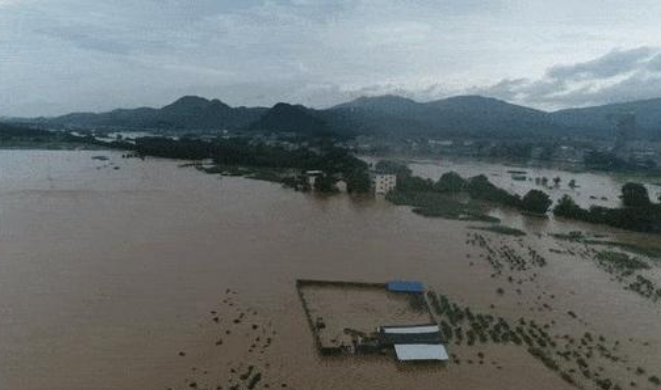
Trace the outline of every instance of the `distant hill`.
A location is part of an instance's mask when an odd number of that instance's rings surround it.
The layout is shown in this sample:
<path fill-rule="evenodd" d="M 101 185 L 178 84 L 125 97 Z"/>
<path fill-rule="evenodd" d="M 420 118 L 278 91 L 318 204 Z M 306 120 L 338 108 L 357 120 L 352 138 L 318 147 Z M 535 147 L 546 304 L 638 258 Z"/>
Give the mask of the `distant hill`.
<path fill-rule="evenodd" d="M 293 105 L 285 103 L 279 103 L 265 113 L 255 122 L 249 126 L 249 130 L 265 131 L 269 132 L 302 134 L 318 136 L 323 136 L 332 135 L 340 132 L 333 130 L 325 119 L 323 119 L 322 114 L 316 111 L 301 105 Z"/>
<path fill-rule="evenodd" d="M 406 137 L 464 137 L 468 138 L 483 137 L 516 138 L 524 136 L 549 137 L 570 135 L 611 136 L 615 133 L 615 123 L 618 115 L 636 113 L 641 135 L 661 137 L 661 99 L 641 101 L 586 108 L 563 110 L 551 113 L 481 96 L 460 96 L 424 103 L 398 96 L 386 95 L 373 97 L 363 97 L 323 110 L 316 110 L 304 106 L 279 103 L 271 108 L 232 107 L 216 99 L 211 100 L 194 96 L 187 96 L 161 108 L 120 109 L 105 113 L 75 113 L 53 118 L 43 118 L 24 122 L 45 126 L 86 129 L 124 129 L 190 131 L 200 130 L 213 132 L 222 130 L 283 132 L 315 136 L 336 135 L 348 136 L 359 135 Z"/>
<path fill-rule="evenodd" d="M 383 114 L 406 115 L 413 113 L 424 105 L 423 103 L 419 103 L 411 99 L 402 97 L 395 95 L 381 95 L 383 96 L 367 97 L 361 97 L 349 102 L 337 105 L 330 110 L 345 110 L 373 112 Z"/>
<path fill-rule="evenodd" d="M 74 128 L 109 128 L 142 129 L 193 130 L 233 130 L 243 128 L 258 120 L 267 109 L 261 108 L 231 107 L 217 99 L 211 100 L 193 96 L 185 96 L 172 103 L 159 109 L 152 108 L 120 109 L 105 113 L 75 113 L 44 120 L 46 124 Z"/>
<path fill-rule="evenodd" d="M 412 100 L 395 96 L 382 96 L 370 98 L 360 98 L 348 103 L 342 104 L 330 109 L 346 120 L 360 123 L 365 131 L 376 134 L 430 136 L 463 136 L 470 137 L 493 136 L 545 135 L 561 135 L 565 129 L 551 121 L 548 113 L 494 99 L 477 96 L 462 96 L 424 103 L 419 103 Z"/>
<path fill-rule="evenodd" d="M 4 123 L 0 123 L 0 140 L 20 139 L 39 138 L 47 138 L 52 136 L 54 134 L 46 130 L 35 129 L 18 125 Z"/>
<path fill-rule="evenodd" d="M 639 132 L 639 136 L 656 137 L 661 137 L 661 99 L 646 100 L 575 109 L 570 109 L 558 111 L 551 114 L 552 120 L 557 124 L 584 132 L 597 133 L 605 133 L 610 136 L 614 135 L 617 120 L 620 116 L 628 114 L 635 114 Z"/>

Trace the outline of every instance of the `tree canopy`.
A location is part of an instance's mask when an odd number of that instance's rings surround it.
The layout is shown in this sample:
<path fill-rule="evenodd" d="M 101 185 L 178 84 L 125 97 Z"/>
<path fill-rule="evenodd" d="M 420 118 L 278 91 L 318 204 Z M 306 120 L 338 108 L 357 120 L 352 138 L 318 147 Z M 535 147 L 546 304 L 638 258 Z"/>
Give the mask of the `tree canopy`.
<path fill-rule="evenodd" d="M 627 207 L 648 207 L 651 203 L 647 189 L 643 184 L 630 182 L 625 184 L 622 188 L 622 194 L 621 198 L 624 206 Z"/>
<path fill-rule="evenodd" d="M 552 203 L 550 197 L 545 193 L 539 190 L 533 189 L 528 192 L 523 198 L 521 202 L 521 208 L 526 211 L 539 214 L 545 214 L 548 210 Z"/>
<path fill-rule="evenodd" d="M 434 189 L 439 192 L 456 193 L 463 191 L 466 185 L 466 180 L 461 177 L 458 173 L 453 171 L 444 174 L 440 177 L 439 181 L 434 184 Z"/>

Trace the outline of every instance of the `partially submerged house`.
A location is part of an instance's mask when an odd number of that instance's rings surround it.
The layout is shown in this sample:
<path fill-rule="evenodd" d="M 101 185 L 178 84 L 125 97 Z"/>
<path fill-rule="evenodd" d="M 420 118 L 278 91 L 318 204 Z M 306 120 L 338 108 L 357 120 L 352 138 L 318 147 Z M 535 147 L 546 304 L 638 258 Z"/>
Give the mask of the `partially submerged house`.
<path fill-rule="evenodd" d="M 386 194 L 395 189 L 397 184 L 397 178 L 395 174 L 383 173 L 374 173 L 372 176 L 372 186 L 376 194 Z"/>
<path fill-rule="evenodd" d="M 449 359 L 448 354 L 442 342 L 439 325 L 433 324 L 427 324 L 425 325 L 403 326 L 384 326 L 379 329 L 379 340 L 382 347 L 394 347 L 398 361 L 446 361 Z"/>
<path fill-rule="evenodd" d="M 436 324 L 426 324 L 424 325 L 394 326 L 383 326 L 378 329 L 379 337 L 379 342 L 381 347 L 393 347 L 399 361 L 444 361 L 448 360 L 448 354 L 443 344 L 439 326 Z M 422 299 L 425 288 L 424 284 L 419 281 L 392 280 L 386 283 L 387 290 L 392 293 L 413 294 L 414 297 L 418 296 Z"/>
<path fill-rule="evenodd" d="M 433 316 L 426 298 L 424 283 L 417 281 L 395 280 L 385 283 L 343 282 L 329 281 L 297 280 L 297 288 L 319 351 L 323 355 L 338 355 L 379 354 L 387 350 L 394 351 L 398 362 L 441 362 L 449 360 L 440 329 Z M 347 291 L 356 290 L 355 300 L 347 297 Z M 327 312 L 329 305 L 334 305 L 338 307 Z M 346 315 L 341 315 L 343 306 L 347 308 Z M 328 297 L 319 301 L 315 302 L 315 297 Z M 358 310 L 368 309 L 361 315 Z"/>
<path fill-rule="evenodd" d="M 307 181 L 307 182 L 310 187 L 310 188 L 314 188 L 316 183 L 317 178 L 323 175 L 324 173 L 323 171 L 319 170 L 309 170 L 305 172 L 304 177 Z"/>

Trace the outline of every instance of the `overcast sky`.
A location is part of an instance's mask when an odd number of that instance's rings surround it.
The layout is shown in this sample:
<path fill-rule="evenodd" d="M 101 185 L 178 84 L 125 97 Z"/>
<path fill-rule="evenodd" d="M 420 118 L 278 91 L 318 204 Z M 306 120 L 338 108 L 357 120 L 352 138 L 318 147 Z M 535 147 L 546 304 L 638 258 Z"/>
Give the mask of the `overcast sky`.
<path fill-rule="evenodd" d="M 118 107 L 161 106 L 186 93 L 218 98 L 232 105 L 269 105 L 281 101 L 324 107 L 358 96 L 397 93 L 425 101 L 456 94 L 479 93 L 541 108 L 550 109 L 661 96 L 661 0 L 205 0 L 0 0 L 0 116 L 54 115 L 72 111 L 100 111 Z"/>

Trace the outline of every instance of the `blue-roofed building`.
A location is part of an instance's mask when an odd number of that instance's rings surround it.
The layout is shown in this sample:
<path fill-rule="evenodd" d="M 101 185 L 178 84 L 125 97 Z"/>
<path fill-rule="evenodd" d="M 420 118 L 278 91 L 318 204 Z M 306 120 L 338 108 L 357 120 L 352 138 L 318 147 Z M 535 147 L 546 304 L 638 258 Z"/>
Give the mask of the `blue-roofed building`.
<path fill-rule="evenodd" d="M 415 293 L 424 293 L 424 284 L 419 281 L 391 281 L 387 283 L 387 289 L 392 292 Z"/>

